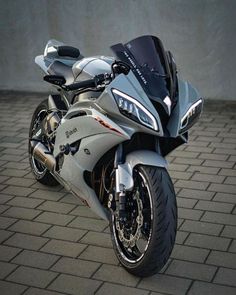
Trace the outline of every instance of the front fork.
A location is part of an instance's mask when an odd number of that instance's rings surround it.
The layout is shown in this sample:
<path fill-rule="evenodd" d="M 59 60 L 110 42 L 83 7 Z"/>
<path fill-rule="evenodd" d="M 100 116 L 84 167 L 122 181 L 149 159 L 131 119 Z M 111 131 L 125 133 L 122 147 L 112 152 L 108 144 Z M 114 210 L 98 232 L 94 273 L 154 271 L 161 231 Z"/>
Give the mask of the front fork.
<path fill-rule="evenodd" d="M 120 222 L 126 222 L 127 218 L 126 203 L 126 191 L 128 190 L 132 190 L 134 184 L 132 175 L 132 171 L 128 164 L 124 164 L 124 159 L 123 148 L 122 144 L 119 144 L 115 154 L 114 166 L 115 172 L 115 197 L 113 202 L 113 197 L 114 193 L 109 195 L 109 202 L 108 206 L 113 210 L 113 213 L 115 211 L 119 218 Z"/>

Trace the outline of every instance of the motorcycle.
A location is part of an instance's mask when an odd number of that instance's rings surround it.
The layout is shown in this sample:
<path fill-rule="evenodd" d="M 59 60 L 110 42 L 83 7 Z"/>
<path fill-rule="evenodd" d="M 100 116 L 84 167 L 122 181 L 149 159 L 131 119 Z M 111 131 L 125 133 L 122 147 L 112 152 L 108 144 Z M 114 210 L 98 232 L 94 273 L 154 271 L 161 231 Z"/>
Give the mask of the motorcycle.
<path fill-rule="evenodd" d="M 160 39 L 153 36 L 141 36 L 125 44 L 120 43 L 110 47 L 116 57 L 101 56 L 83 57 L 78 49 L 54 40 L 48 41 L 43 55 L 37 56 L 35 61 L 45 73 L 44 80 L 52 84 L 58 90 L 57 94 L 52 94 L 36 108 L 32 118 L 29 134 L 29 159 L 33 174 L 40 183 L 51 186 L 62 184 L 69 192 L 78 197 L 99 216 L 109 222 L 114 250 L 119 261 L 128 272 L 141 277 L 149 276 L 161 270 L 168 260 L 175 242 L 177 223 L 177 212 L 176 197 L 172 181 L 167 171 L 167 162 L 164 157 L 176 148 L 188 141 L 188 131 L 198 119 L 202 111 L 203 101 L 196 90 L 189 83 L 179 79 L 175 62 L 171 52 L 165 50 Z"/>

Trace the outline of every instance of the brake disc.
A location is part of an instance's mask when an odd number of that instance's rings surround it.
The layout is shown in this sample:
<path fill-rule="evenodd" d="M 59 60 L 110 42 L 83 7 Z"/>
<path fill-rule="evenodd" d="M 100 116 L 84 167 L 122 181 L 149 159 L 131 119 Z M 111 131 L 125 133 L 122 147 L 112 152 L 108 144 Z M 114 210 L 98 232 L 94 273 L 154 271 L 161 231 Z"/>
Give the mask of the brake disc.
<path fill-rule="evenodd" d="M 138 214 L 136 218 L 136 222 L 137 226 L 136 230 L 134 234 L 130 233 L 129 238 L 125 237 L 125 226 L 121 227 L 118 219 L 118 215 L 116 218 L 116 227 L 120 241 L 122 242 L 125 247 L 130 248 L 134 247 L 136 243 L 139 239 L 141 235 L 141 228 L 143 224 L 143 216 L 142 212 L 143 208 L 142 200 L 140 199 L 139 192 L 137 191 L 134 196 L 133 198 L 137 203 L 138 210 Z"/>

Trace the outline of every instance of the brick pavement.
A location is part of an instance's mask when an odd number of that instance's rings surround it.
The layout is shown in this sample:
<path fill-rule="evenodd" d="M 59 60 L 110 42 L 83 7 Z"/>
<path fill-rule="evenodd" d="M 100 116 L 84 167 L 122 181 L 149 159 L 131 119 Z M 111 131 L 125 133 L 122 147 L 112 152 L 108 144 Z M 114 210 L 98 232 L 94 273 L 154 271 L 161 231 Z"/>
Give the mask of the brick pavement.
<path fill-rule="evenodd" d="M 207 102 L 201 120 L 191 131 L 189 144 L 181 147 L 168 157 L 170 164 L 169 168 L 178 196 L 179 215 L 178 232 L 175 247 L 167 266 L 158 274 L 152 277 L 141 279 L 128 274 L 119 264 L 111 247 L 108 225 L 98 218 L 75 198 L 66 192 L 62 187 L 50 188 L 41 185 L 35 181 L 30 172 L 27 155 L 27 138 L 30 119 L 34 108 L 45 96 L 29 94 L 8 93 L 0 92 L 0 244 L 0 294 L 50 295 L 57 294 L 138 294 L 156 295 L 161 294 L 229 294 L 236 294 L 236 164 L 236 103 Z"/>

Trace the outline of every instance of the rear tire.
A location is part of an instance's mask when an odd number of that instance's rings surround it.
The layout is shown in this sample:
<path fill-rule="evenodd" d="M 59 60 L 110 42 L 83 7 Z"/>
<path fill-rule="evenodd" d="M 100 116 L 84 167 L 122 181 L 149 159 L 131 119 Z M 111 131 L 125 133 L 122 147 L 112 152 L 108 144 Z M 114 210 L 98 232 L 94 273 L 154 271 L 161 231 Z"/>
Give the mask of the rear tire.
<path fill-rule="evenodd" d="M 36 129 L 40 126 L 42 121 L 48 114 L 48 103 L 47 99 L 43 101 L 42 101 L 36 109 L 33 114 L 30 126 L 29 133 L 28 151 L 29 153 L 29 160 L 32 172 L 35 176 L 36 180 L 45 185 L 50 186 L 55 186 L 59 185 L 59 184 L 46 167 L 45 167 L 36 160 L 34 158 L 32 154 L 30 140 L 35 134 L 34 133 L 35 129 Z"/>
<path fill-rule="evenodd" d="M 177 211 L 175 191 L 171 180 L 168 173 L 165 168 L 149 166 L 140 166 L 135 167 L 136 172 L 141 175 L 141 178 L 135 180 L 135 173 L 134 176 L 134 182 L 139 182 L 143 179 L 149 196 L 144 196 L 144 192 L 141 188 L 140 191 L 143 191 L 143 196 L 140 194 L 142 201 L 143 224 L 145 224 L 145 218 L 144 211 L 149 210 L 152 217 L 150 223 L 150 228 L 148 236 L 144 236 L 147 240 L 147 244 L 144 252 L 139 255 L 135 256 L 138 252 L 135 248 L 130 248 L 126 249 L 120 238 L 116 223 L 117 222 L 116 218 L 113 214 L 110 225 L 114 249 L 117 257 L 121 264 L 125 267 L 127 271 L 137 276 L 144 277 L 152 275 L 161 270 L 168 260 L 173 248 L 175 240 L 177 224 Z M 150 206 L 148 205 L 147 198 L 149 198 Z M 145 231 L 141 228 L 142 233 Z M 131 252 L 134 252 L 133 257 Z"/>

